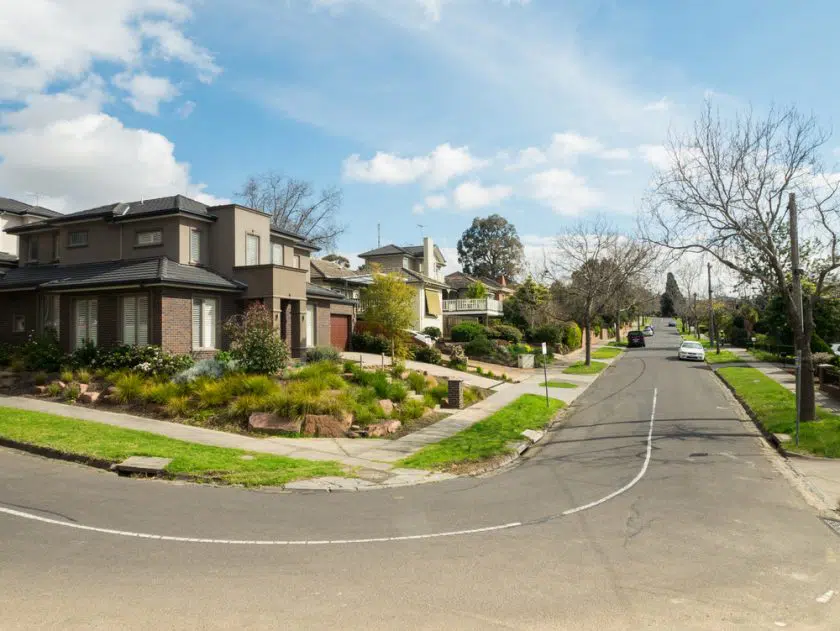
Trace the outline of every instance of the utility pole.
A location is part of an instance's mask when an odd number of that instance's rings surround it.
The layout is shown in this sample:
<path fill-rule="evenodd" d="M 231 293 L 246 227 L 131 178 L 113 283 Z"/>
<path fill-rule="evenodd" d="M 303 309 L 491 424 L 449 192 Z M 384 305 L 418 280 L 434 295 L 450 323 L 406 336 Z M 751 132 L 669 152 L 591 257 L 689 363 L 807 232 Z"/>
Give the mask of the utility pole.
<path fill-rule="evenodd" d="M 796 429 L 795 444 L 799 446 L 799 434 L 801 418 L 802 381 L 801 370 L 802 345 L 808 343 L 804 338 L 804 314 L 802 301 L 801 278 L 798 237 L 798 215 L 794 193 L 790 193 L 788 206 L 790 231 L 792 275 L 792 290 L 795 307 L 798 313 L 798 330 L 795 338 L 797 342 L 796 355 Z"/>
<path fill-rule="evenodd" d="M 695 332 L 696 337 L 697 335 L 698 340 L 700 339 L 699 334 L 698 322 L 697 311 L 697 293 L 694 291 L 693 296 L 694 302 L 692 312 L 694 324 Z"/>
<path fill-rule="evenodd" d="M 718 340 L 715 330 L 714 314 L 712 296 L 711 266 L 711 262 L 707 263 L 708 283 L 709 313 L 709 334 L 710 342 L 715 341 L 716 343 L 717 354 L 721 353 Z"/>
<path fill-rule="evenodd" d="M 377 222 L 377 247 L 381 247 L 381 224 Z"/>

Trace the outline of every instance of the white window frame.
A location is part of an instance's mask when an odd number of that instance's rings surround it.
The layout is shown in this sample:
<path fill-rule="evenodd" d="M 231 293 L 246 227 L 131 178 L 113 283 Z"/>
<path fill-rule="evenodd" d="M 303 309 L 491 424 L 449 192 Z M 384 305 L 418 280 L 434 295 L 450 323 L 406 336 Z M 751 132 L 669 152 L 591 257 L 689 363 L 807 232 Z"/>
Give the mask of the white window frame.
<path fill-rule="evenodd" d="M 12 327 L 13 333 L 23 333 L 26 331 L 25 316 L 20 314 L 14 314 L 12 321 Z"/>
<path fill-rule="evenodd" d="M 35 235 L 31 235 L 28 239 L 28 261 L 33 262 L 37 262 L 39 259 L 39 237 Z"/>
<path fill-rule="evenodd" d="M 197 351 L 204 350 L 217 350 L 217 327 L 219 302 L 217 298 L 205 297 L 194 297 L 192 301 L 192 313 L 191 317 L 192 327 L 192 348 Z"/>
<path fill-rule="evenodd" d="M 88 231 L 84 230 L 82 231 L 70 231 L 68 234 L 68 247 L 72 248 L 79 247 L 86 247 L 88 244 Z M 77 237 L 77 238 L 74 242 L 74 237 Z M 82 237 L 80 240 L 78 237 Z"/>
<path fill-rule="evenodd" d="M 259 235 L 251 234 L 246 234 L 246 240 L 245 265 L 259 265 L 260 257 L 260 239 Z M 249 258 L 250 246 L 251 243 L 255 243 L 254 259 Z"/>
<path fill-rule="evenodd" d="M 295 254 L 293 257 L 293 267 L 297 269 L 301 269 L 300 259 L 300 255 Z"/>
<path fill-rule="evenodd" d="M 135 236 L 135 247 L 154 247 L 162 245 L 163 236 L 161 229 L 154 229 L 150 230 L 138 231 Z"/>
<path fill-rule="evenodd" d="M 272 243 L 272 264 L 277 265 L 284 265 L 284 246 L 279 243 Z M 276 255 L 279 251 L 279 256 Z"/>
<path fill-rule="evenodd" d="M 202 232 L 198 229 L 192 228 L 190 229 L 189 252 L 189 260 L 191 264 L 199 264 L 201 261 L 201 248 Z"/>
<path fill-rule="evenodd" d="M 73 311 L 73 349 L 80 348 L 85 341 L 89 340 L 95 344 L 98 344 L 98 302 L 97 298 L 79 298 L 75 300 Z M 80 338 L 79 323 L 83 318 L 85 321 L 84 326 L 86 335 Z"/>
<path fill-rule="evenodd" d="M 306 330 L 306 341 L 307 347 L 313 347 L 317 346 L 317 312 L 315 304 L 307 304 L 306 309 L 306 316 L 305 320 Z"/>
<path fill-rule="evenodd" d="M 133 346 L 149 346 L 149 298 L 147 294 L 137 294 L 139 295 L 124 296 L 122 300 L 121 321 L 121 340 L 123 344 Z"/>

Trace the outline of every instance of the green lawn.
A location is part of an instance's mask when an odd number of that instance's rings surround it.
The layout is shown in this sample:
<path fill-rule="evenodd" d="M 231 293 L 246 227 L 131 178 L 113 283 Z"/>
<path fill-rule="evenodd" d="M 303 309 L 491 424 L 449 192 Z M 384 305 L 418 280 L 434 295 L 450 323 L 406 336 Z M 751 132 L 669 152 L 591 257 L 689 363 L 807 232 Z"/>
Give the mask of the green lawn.
<path fill-rule="evenodd" d="M 771 433 L 784 433 L 795 436 L 795 395 L 784 387 L 757 369 L 749 367 L 727 367 L 719 369 L 718 373 L 731 385 L 756 416 L 764 428 Z M 800 445 L 798 450 L 792 442 L 786 444 L 784 448 L 794 451 L 800 451 L 822 456 L 834 458 L 840 457 L 840 418 L 818 407 L 818 420 L 800 423 Z"/>
<path fill-rule="evenodd" d="M 754 358 L 760 361 L 769 362 L 781 362 L 781 357 L 779 354 L 770 352 L 762 349 L 753 348 L 749 348 L 748 351 Z M 790 359 L 788 356 L 788 362 Z"/>
<path fill-rule="evenodd" d="M 701 343 L 703 347 L 707 349 L 711 348 L 711 343 L 708 338 L 703 336 L 699 337 L 692 333 L 686 333 L 681 335 L 682 339 L 685 341 L 697 341 Z"/>
<path fill-rule="evenodd" d="M 591 357 L 594 359 L 610 359 L 615 357 L 619 355 L 623 352 L 620 348 L 609 346 L 603 346 L 592 352 Z"/>
<path fill-rule="evenodd" d="M 706 361 L 710 364 L 714 364 L 743 361 L 743 359 L 731 351 L 725 350 L 721 350 L 720 354 L 718 354 L 713 350 L 709 349 L 706 353 Z"/>
<path fill-rule="evenodd" d="M 613 347 L 627 347 L 627 341 L 625 340 L 620 341 L 620 342 L 614 340 L 610 342 L 609 341 L 608 346 Z"/>
<path fill-rule="evenodd" d="M 549 381 L 547 382 L 543 382 L 539 385 L 542 387 L 557 388 L 563 388 L 570 389 L 579 387 L 576 384 L 568 382 L 562 381 Z"/>
<path fill-rule="evenodd" d="M 437 443 L 429 445 L 396 464 L 401 467 L 425 469 L 439 469 L 453 464 L 479 461 L 511 451 L 508 442 L 522 439 L 521 432 L 527 429 L 540 429 L 546 426 L 556 413 L 566 405 L 562 402 L 550 398 L 548 406 L 544 397 L 526 394 L 496 412 L 487 418 L 456 434 Z"/>
<path fill-rule="evenodd" d="M 591 363 L 588 367 L 582 360 L 571 365 L 562 371 L 563 373 L 577 375 L 588 375 L 597 374 L 607 367 L 607 363 L 596 361 L 591 361 Z"/>
<path fill-rule="evenodd" d="M 318 462 L 232 449 L 208 446 L 176 440 L 146 432 L 126 429 L 59 416 L 10 408 L 0 407 L 0 436 L 23 443 L 50 448 L 66 453 L 117 462 L 133 455 L 173 458 L 166 470 L 171 473 L 198 476 L 209 476 L 227 483 L 250 486 L 279 485 L 298 479 L 325 476 L 345 476 L 339 463 L 331 461 Z M 250 460 L 241 459 L 243 455 L 253 456 Z"/>

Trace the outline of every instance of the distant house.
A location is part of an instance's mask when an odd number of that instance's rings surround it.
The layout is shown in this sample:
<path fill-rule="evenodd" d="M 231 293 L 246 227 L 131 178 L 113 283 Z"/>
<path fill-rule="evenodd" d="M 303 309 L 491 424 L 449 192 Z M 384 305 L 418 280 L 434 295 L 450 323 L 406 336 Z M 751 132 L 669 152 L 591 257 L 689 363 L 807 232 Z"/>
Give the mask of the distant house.
<path fill-rule="evenodd" d="M 492 319 L 501 318 L 503 314 L 503 301 L 514 293 L 514 289 L 510 287 L 504 277 L 496 280 L 485 277 L 472 276 L 459 271 L 446 276 L 445 281 L 449 287 L 444 305 L 444 334 L 448 335 L 452 327 L 461 322 L 468 321 L 474 321 L 489 324 Z M 483 298 L 472 298 L 468 297 L 469 289 L 473 284 L 479 284 L 485 287 L 487 295 Z"/>
<path fill-rule="evenodd" d="M 4 232 L 8 229 L 41 221 L 60 215 L 56 212 L 39 206 L 34 206 L 12 199 L 0 197 L 0 268 L 17 267 L 19 258 L 19 241 L 18 236 Z"/>
<path fill-rule="evenodd" d="M 345 298 L 357 301 L 360 299 L 361 289 L 372 282 L 372 278 L 370 274 L 349 269 L 333 262 L 314 258 L 310 260 L 311 282 L 314 284 L 342 294 Z"/>
<path fill-rule="evenodd" d="M 446 264 L 446 260 L 440 250 L 429 237 L 424 237 L 422 245 L 402 246 L 391 244 L 374 249 L 359 255 L 367 265 L 376 265 L 383 273 L 399 273 L 409 285 L 415 288 L 415 297 L 416 315 L 414 327 L 421 331 L 428 326 L 443 329 L 443 307 L 444 291 L 448 289 L 443 277 L 442 271 Z"/>

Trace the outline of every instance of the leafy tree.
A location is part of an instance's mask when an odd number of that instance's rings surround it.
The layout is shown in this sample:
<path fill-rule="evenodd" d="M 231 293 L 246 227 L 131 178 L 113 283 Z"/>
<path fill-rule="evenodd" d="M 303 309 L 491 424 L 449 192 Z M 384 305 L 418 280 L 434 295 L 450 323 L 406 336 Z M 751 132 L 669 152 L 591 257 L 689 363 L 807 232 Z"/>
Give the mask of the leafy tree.
<path fill-rule="evenodd" d="M 685 300 L 681 293 L 678 285 L 673 273 L 669 272 L 667 274 L 665 291 L 661 297 L 660 304 L 660 312 L 663 317 L 672 317 L 683 311 Z"/>
<path fill-rule="evenodd" d="M 272 315 L 263 303 L 252 303 L 244 314 L 235 315 L 226 322 L 224 329 L 230 341 L 230 351 L 232 358 L 238 361 L 241 368 L 246 372 L 273 374 L 277 373 L 287 364 L 290 355 L 288 347 L 274 328 Z"/>
<path fill-rule="evenodd" d="M 482 283 L 478 282 L 472 282 L 467 289 L 467 297 L 473 299 L 477 299 L 486 298 L 488 294 L 486 287 Z"/>
<path fill-rule="evenodd" d="M 674 302 L 671 296 L 667 292 L 660 295 L 660 312 L 661 316 L 666 317 L 673 317 L 676 312 Z"/>
<path fill-rule="evenodd" d="M 457 243 L 457 248 L 459 260 L 466 274 L 483 276 L 495 279 L 501 276 L 508 278 L 514 277 L 522 270 L 523 247 L 514 226 L 497 213 L 484 218 L 476 217 Z"/>
<path fill-rule="evenodd" d="M 402 343 L 402 334 L 404 330 L 410 328 L 414 321 L 416 313 L 415 304 L 415 292 L 413 288 L 406 284 L 400 275 L 375 273 L 371 284 L 362 289 L 361 296 L 361 301 L 364 308 L 364 321 L 380 331 L 390 340 L 392 357 L 405 353 L 406 349 Z"/>
<path fill-rule="evenodd" d="M 514 294 L 503 302 L 503 309 L 504 321 L 525 331 L 545 321 L 545 316 L 549 303 L 550 294 L 549 289 L 538 283 L 529 275 L 525 281 L 518 286 Z"/>
<path fill-rule="evenodd" d="M 350 269 L 350 261 L 345 257 L 339 254 L 332 253 L 322 257 L 322 260 L 334 263 L 346 269 Z"/>

